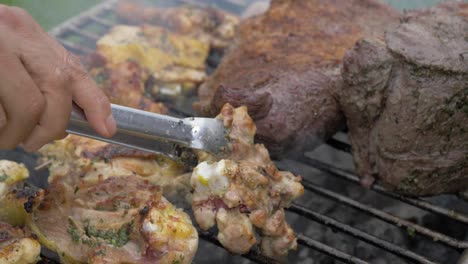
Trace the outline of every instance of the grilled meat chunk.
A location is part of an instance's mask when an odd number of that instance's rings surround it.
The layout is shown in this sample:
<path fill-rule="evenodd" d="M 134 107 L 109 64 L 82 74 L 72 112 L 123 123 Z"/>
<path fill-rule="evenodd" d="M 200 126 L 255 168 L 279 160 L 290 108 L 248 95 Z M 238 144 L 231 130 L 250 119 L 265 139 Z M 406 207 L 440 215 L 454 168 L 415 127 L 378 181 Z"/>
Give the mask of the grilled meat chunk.
<path fill-rule="evenodd" d="M 24 203 L 28 201 L 29 196 L 33 196 L 36 191 L 25 188 L 22 188 L 23 183 L 29 176 L 29 172 L 26 167 L 22 164 L 7 160 L 0 160 L 0 222 L 5 222 L 11 225 L 18 226 L 24 225 L 26 215 Z"/>
<path fill-rule="evenodd" d="M 12 226 L 6 223 L 0 222 L 0 263 L 5 264 L 30 264 L 37 263 L 40 258 L 40 252 L 41 248 L 39 243 L 35 239 L 31 238 L 31 234 L 27 230 L 20 228 Z"/>
<path fill-rule="evenodd" d="M 239 22 L 238 18 L 216 9 L 210 8 L 197 8 L 188 6 L 173 8 L 161 8 L 149 7 L 133 1 L 123 1 L 118 4 L 117 10 L 120 20 L 131 25 L 117 25 L 111 28 L 109 32 L 97 41 L 96 45 L 98 54 L 102 60 L 96 60 L 96 56 L 92 56 L 91 62 L 101 61 L 92 71 L 98 80 L 109 80 L 105 85 L 104 89 L 116 103 L 135 107 L 139 104 L 145 105 L 145 110 L 165 112 L 165 108 L 161 104 L 151 103 L 149 99 L 160 100 L 160 96 L 172 98 L 187 93 L 191 93 L 202 82 L 206 79 L 205 65 L 210 49 L 224 47 L 233 40 L 235 29 Z M 115 91 L 126 87 L 131 91 L 130 98 L 126 98 L 126 93 Z"/>
<path fill-rule="evenodd" d="M 22 164 L 7 160 L 0 160 L 0 197 L 4 196 L 11 188 L 13 186 L 17 183 L 23 181 L 29 177 L 29 172 L 26 167 Z"/>
<path fill-rule="evenodd" d="M 273 0 L 270 8 L 265 14 L 251 18 L 242 23 L 235 43 L 224 58 L 216 71 L 199 89 L 200 102 L 194 105 L 198 112 L 207 116 L 215 116 L 226 102 L 236 107 L 246 105 L 250 114 L 254 119 L 258 129 L 257 136 L 258 141 L 266 144 L 271 154 L 277 155 L 289 149 L 311 147 L 335 133 L 344 121 L 335 94 L 341 88 L 340 66 L 345 52 L 354 45 L 357 40 L 363 37 L 381 36 L 386 26 L 394 22 L 398 17 L 397 12 L 376 0 L 341 0 L 335 1 L 313 0 L 304 1 L 288 0 Z"/>
<path fill-rule="evenodd" d="M 112 103 L 139 109 L 156 113 L 167 113 L 167 108 L 161 103 L 157 103 L 152 100 L 152 98 L 146 95 L 145 86 L 150 77 L 148 72 L 140 66 L 137 62 L 131 61 L 126 61 L 110 67 L 104 63 L 105 59 L 96 54 L 88 59 L 90 68 L 89 73 L 96 81 L 100 88 L 101 88 Z"/>
<path fill-rule="evenodd" d="M 22 164 L 7 160 L 0 160 L 0 264 L 29 264 L 36 263 L 40 258 L 40 244 L 33 238 L 28 230 L 18 227 L 25 224 L 27 214 L 25 210 L 28 206 L 29 197 L 35 197 L 35 191 L 19 188 L 22 184 L 29 176 L 29 172 L 26 167 Z"/>
<path fill-rule="evenodd" d="M 357 171 L 365 184 L 369 185 L 377 178 L 396 191 L 412 196 L 431 195 L 460 191 L 468 188 L 468 8 L 468 4 L 452 2 L 442 4 L 434 8 L 411 12 L 403 16 L 399 25 L 386 31 L 384 40 L 369 38 L 359 41 L 353 49 L 349 51 L 344 60 L 343 74 L 345 85 L 340 97 L 340 103 L 347 119 Z"/>
<path fill-rule="evenodd" d="M 259 242 L 264 254 L 273 257 L 279 257 L 287 255 L 288 251 L 296 248 L 296 236 L 285 220 L 284 207 L 288 207 L 292 200 L 296 199 L 302 195 L 304 190 L 299 178 L 289 172 L 279 171 L 271 160 L 264 145 L 254 144 L 254 137 L 256 129 L 252 119 L 248 116 L 246 107 L 234 108 L 228 104 L 223 107 L 219 117 L 230 130 L 231 151 L 227 156 L 220 160 L 205 154 L 200 155 L 200 164 L 194 169 L 191 180 L 194 191 L 192 202 L 192 206 L 196 220 L 202 229 L 207 230 L 216 224 L 219 230 L 218 237 L 221 244 L 232 252 L 240 254 L 248 252 L 252 246 Z M 260 241 L 256 239 L 257 230 L 260 237 Z"/>
<path fill-rule="evenodd" d="M 198 237 L 189 217 L 166 200 L 162 194 L 171 196 L 186 203 L 190 196 L 189 175 L 183 175 L 184 171 L 183 167 L 175 162 L 160 156 L 82 137 L 71 135 L 66 138 L 47 145 L 40 150 L 43 162 L 49 164 L 49 187 L 43 198 L 40 196 L 34 200 L 35 207 L 28 223 L 43 245 L 58 253 L 66 263 L 190 263 L 197 249 Z M 116 90 L 115 96 L 125 99 L 125 89 Z M 146 109 L 139 104 L 137 108 Z"/>
<path fill-rule="evenodd" d="M 190 263 L 196 251 L 198 244 L 198 234 L 192 224 L 189 216 L 169 203 L 161 194 L 159 187 L 150 183 L 146 180 L 132 176 L 113 177 L 93 183 L 82 181 L 75 185 L 74 178 L 66 177 L 54 177 L 46 194 L 39 199 L 28 221 L 28 225 L 43 245 L 56 252 L 61 256 L 63 262 L 70 263 Z"/>
<path fill-rule="evenodd" d="M 49 164 L 49 170 L 50 174 L 49 181 L 53 181 L 55 177 L 59 177 L 66 176 L 70 178 L 75 178 L 74 182 L 82 181 L 92 183 L 114 177 L 118 177 L 131 175 L 138 178 L 150 181 L 151 183 L 159 186 L 164 196 L 172 201 L 180 201 L 185 204 L 190 198 L 189 192 L 191 188 L 189 182 L 189 175 L 184 174 L 185 170 L 181 165 L 169 159 L 159 155 L 127 148 L 91 139 L 73 135 L 71 135 L 66 138 L 47 145 L 40 149 L 42 156 L 42 162 Z"/>
<path fill-rule="evenodd" d="M 161 27 L 145 25 L 139 27 L 123 25 L 117 25 L 111 29 L 109 33 L 101 38 L 97 43 L 97 49 L 98 53 L 105 57 L 110 65 L 118 64 L 130 60 L 138 61 L 143 67 L 148 68 L 151 72 L 155 72 L 165 70 L 168 66 L 177 65 L 189 68 L 204 70 L 205 66 L 205 62 L 209 49 L 209 45 L 197 39 L 171 32 Z"/>
<path fill-rule="evenodd" d="M 148 92 L 154 96 L 160 96 L 172 98 L 181 94 L 188 94 L 193 93 L 200 83 L 206 79 L 205 65 L 210 50 L 221 52 L 232 42 L 239 22 L 239 18 L 219 9 L 185 6 L 160 8 L 146 5 L 138 1 L 120 1 L 117 7 L 118 20 L 128 25 L 119 25 L 113 28 L 108 34 L 98 41 L 97 46 L 98 52 L 106 57 L 111 63 L 120 62 L 124 60 L 131 59 L 137 62 L 151 73 L 152 78 L 148 84 Z"/>
<path fill-rule="evenodd" d="M 160 94 L 173 96 L 189 91 L 205 80 L 206 76 L 205 69 L 205 62 L 208 56 L 210 45 L 205 42 L 195 38 L 172 32 L 162 27 L 145 25 L 139 26 L 117 25 L 111 29 L 109 33 L 102 37 L 97 43 L 97 53 L 103 58 L 104 66 L 112 70 L 116 70 L 116 74 L 121 73 L 122 65 L 138 65 L 139 69 L 134 68 L 130 72 L 142 79 L 144 85 L 142 87 L 147 89 L 149 93 L 156 96 Z"/>
<path fill-rule="evenodd" d="M 209 43 L 212 48 L 222 49 L 227 47 L 231 42 L 235 35 L 236 29 L 239 23 L 239 18 L 222 10 L 210 7 L 203 8 L 201 7 L 185 6 L 168 8 L 160 8 L 144 5 L 135 1 L 120 1 L 117 7 L 117 13 L 124 22 L 132 24 L 149 24 L 164 27 L 172 31 L 186 35 L 191 36 Z"/>

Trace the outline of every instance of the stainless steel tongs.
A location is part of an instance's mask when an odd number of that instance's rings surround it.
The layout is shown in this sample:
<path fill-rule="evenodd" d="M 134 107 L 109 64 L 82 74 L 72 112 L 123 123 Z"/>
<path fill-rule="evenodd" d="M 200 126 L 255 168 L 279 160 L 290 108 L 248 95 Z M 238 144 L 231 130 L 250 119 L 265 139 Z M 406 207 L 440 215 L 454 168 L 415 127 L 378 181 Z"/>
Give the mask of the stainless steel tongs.
<path fill-rule="evenodd" d="M 117 132 L 112 138 L 106 138 L 99 135 L 90 127 L 81 109 L 75 105 L 73 109 L 67 128 L 68 133 L 87 137 L 107 142 L 151 152 L 165 155 L 175 160 L 184 161 L 185 150 L 192 149 L 202 150 L 219 156 L 227 147 L 228 142 L 226 130 L 221 120 L 209 118 L 201 118 L 195 117 L 180 119 L 164 115 L 139 110 L 118 105 L 111 105 L 113 116 L 117 124 Z"/>

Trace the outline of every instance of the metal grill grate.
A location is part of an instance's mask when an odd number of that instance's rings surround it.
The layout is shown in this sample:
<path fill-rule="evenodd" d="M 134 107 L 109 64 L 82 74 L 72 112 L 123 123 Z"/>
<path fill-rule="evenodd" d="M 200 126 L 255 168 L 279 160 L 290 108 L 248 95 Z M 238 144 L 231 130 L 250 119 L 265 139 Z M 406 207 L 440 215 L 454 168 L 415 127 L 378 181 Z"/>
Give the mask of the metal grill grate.
<path fill-rule="evenodd" d="M 386 212 L 375 206 L 371 206 L 314 182 L 307 175 L 303 175 L 306 192 L 315 194 L 332 201 L 337 204 L 351 209 L 357 212 L 382 221 L 382 225 L 388 225 L 407 230 L 418 239 L 426 239 L 434 241 L 459 253 L 468 247 L 468 242 L 460 240 L 443 233 L 431 229 Z M 60 40 L 66 48 L 80 55 L 85 55 L 93 51 L 97 40 L 109 27 L 113 26 L 116 20 L 112 12 L 117 0 L 108 0 L 92 9 L 77 16 L 50 31 L 50 34 Z M 320 213 L 311 208 L 295 203 L 288 210 L 288 214 L 295 214 L 308 221 L 315 222 L 352 237 L 359 241 L 363 241 L 377 248 L 395 255 L 404 260 L 417 263 L 438 263 L 444 261 L 443 256 L 439 260 L 434 260 L 427 256 L 413 251 L 404 245 L 399 245 L 335 219 L 325 213 Z M 359 179 L 350 172 L 306 155 L 297 160 L 301 165 L 313 168 L 344 181 L 343 184 L 354 185 L 363 193 L 374 192 L 378 195 L 390 198 L 394 202 L 413 208 L 417 208 L 438 217 L 455 221 L 465 226 L 468 224 L 468 216 L 464 214 L 446 208 L 426 199 L 408 198 L 387 191 L 382 187 L 376 184 L 370 191 L 359 187 Z M 336 260 L 347 263 L 369 263 L 362 259 L 301 233 L 298 233 L 299 252 L 306 247 L 327 255 Z M 210 0 L 203 3 L 214 4 L 221 2 L 231 11 L 239 12 L 245 8 L 245 4 L 252 0 Z M 345 152 L 349 154 L 351 149 L 349 144 L 336 139 L 332 139 L 326 143 L 337 152 Z M 243 256 L 246 258 L 257 263 L 277 263 L 277 261 L 263 256 L 257 251 L 253 251 Z M 168 105 L 172 114 L 180 116 L 187 116 L 191 114 L 190 106 Z M 215 236 L 211 233 L 199 230 L 200 238 L 221 247 Z M 200 5 L 196 0 L 179 0 L 178 2 Z"/>

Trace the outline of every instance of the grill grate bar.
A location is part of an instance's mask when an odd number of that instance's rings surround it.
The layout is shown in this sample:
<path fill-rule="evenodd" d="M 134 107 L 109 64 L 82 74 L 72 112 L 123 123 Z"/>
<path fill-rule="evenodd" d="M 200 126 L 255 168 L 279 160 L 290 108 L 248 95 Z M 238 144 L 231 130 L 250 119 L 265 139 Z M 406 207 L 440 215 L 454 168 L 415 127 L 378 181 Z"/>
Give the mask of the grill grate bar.
<path fill-rule="evenodd" d="M 76 34 L 84 37 L 95 42 L 99 39 L 99 36 L 93 33 L 84 31 L 74 26 L 71 26 L 69 27 L 70 31 L 71 31 Z"/>
<path fill-rule="evenodd" d="M 216 6 L 225 10 L 226 11 L 240 15 L 241 15 L 242 10 L 243 12 L 253 0 L 227 0 L 221 1 L 217 0 L 209 0 L 205 1 L 208 3 L 202 3 L 198 0 L 177 0 L 177 2 L 194 6 L 203 7 L 203 8 Z M 222 6 L 218 4 L 222 2 Z"/>
<path fill-rule="evenodd" d="M 330 138 L 326 143 L 330 146 L 336 149 L 347 153 L 351 153 L 351 145 L 348 144 L 341 141 L 337 140 L 333 138 Z"/>
<path fill-rule="evenodd" d="M 89 54 L 93 52 L 92 50 L 83 46 L 79 45 L 76 44 L 64 39 L 60 39 L 61 44 L 66 48 L 75 52 L 76 53 L 77 53 L 80 55 L 84 55 Z"/>
<path fill-rule="evenodd" d="M 198 7 L 205 7 L 209 5 L 206 4 L 198 2 L 195 0 L 178 0 L 176 1 L 184 4 L 188 4 Z"/>
<path fill-rule="evenodd" d="M 329 198 L 346 205 L 366 213 L 377 218 L 382 220 L 388 223 L 395 225 L 399 227 L 405 227 L 409 230 L 413 230 L 418 233 L 422 234 L 433 239 L 434 241 L 438 241 L 457 249 L 461 249 L 468 248 L 468 243 L 457 240 L 440 233 L 436 232 L 424 227 L 406 220 L 402 219 L 380 210 L 363 204 L 347 197 L 333 192 L 316 185 L 307 180 L 303 180 L 303 184 L 306 189 L 313 192 Z"/>
<path fill-rule="evenodd" d="M 305 236 L 301 234 L 296 234 L 298 243 L 317 250 L 323 253 L 340 260 L 346 263 L 357 264 L 366 264 L 369 263 L 365 261 L 360 259 L 341 251 L 320 242 Z"/>
<path fill-rule="evenodd" d="M 260 250 L 252 250 L 248 253 L 243 255 L 242 256 L 248 259 L 257 263 L 266 264 L 279 264 L 280 262 L 274 259 L 267 257 L 263 255 L 258 251 Z M 207 241 L 219 247 L 224 249 L 224 248 L 220 243 L 214 234 L 197 228 L 199 235 L 199 237 L 206 241 Z"/>
<path fill-rule="evenodd" d="M 224 2 L 238 8 L 244 8 L 248 5 L 247 1 L 237 0 L 225 0 Z M 176 0 L 181 3 L 188 4 L 201 7 L 209 7 L 210 5 L 211 4 L 201 3 L 196 0 Z"/>
<path fill-rule="evenodd" d="M 89 16 L 89 19 L 96 23 L 109 28 L 113 26 L 115 25 L 113 23 L 103 19 L 99 18 L 95 16 Z"/>
<path fill-rule="evenodd" d="M 465 215 L 459 212 L 434 205 L 426 201 L 420 199 L 404 197 L 404 196 L 388 192 L 381 186 L 378 185 L 373 188 L 376 192 L 381 193 L 385 195 L 407 203 L 422 209 L 447 217 L 451 218 L 461 223 L 468 224 L 468 217 Z"/>
<path fill-rule="evenodd" d="M 432 204 L 424 200 L 417 198 L 410 198 L 387 191 L 385 188 L 379 185 L 373 185 L 372 188 L 375 191 L 381 194 L 401 201 L 417 207 L 424 210 L 446 217 L 450 218 L 459 222 L 466 224 L 468 224 L 468 216 L 462 213 Z M 332 175 L 346 180 L 353 183 L 359 184 L 360 181 L 359 178 L 351 173 L 333 166 L 311 158 L 304 156 L 299 161 L 318 169 L 326 172 Z"/>
<path fill-rule="evenodd" d="M 379 238 L 340 222 L 332 218 L 313 211 L 298 204 L 294 203 L 287 210 L 308 218 L 312 220 L 335 229 L 352 236 L 360 239 L 394 254 L 409 260 L 414 261 L 425 264 L 431 264 L 436 263 L 424 257 L 405 249 L 398 246 L 385 240 Z"/>
<path fill-rule="evenodd" d="M 74 25 L 79 26 L 84 24 L 88 22 L 94 17 L 99 14 L 107 10 L 111 10 L 118 0 L 106 0 L 101 3 L 97 5 L 93 8 L 81 13 L 78 15 L 67 20 L 60 25 L 47 32 L 51 35 L 57 38 L 65 33 L 70 32 L 70 27 L 73 27 Z"/>

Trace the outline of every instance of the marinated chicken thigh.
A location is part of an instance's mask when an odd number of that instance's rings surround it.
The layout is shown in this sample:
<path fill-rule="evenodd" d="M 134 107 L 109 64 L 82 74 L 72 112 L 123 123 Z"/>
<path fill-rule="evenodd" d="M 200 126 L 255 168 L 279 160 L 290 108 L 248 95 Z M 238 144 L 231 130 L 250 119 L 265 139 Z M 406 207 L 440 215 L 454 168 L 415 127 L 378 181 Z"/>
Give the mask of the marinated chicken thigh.
<path fill-rule="evenodd" d="M 157 113 L 166 113 L 167 109 L 162 103 L 154 102 L 151 97 L 146 94 L 146 84 L 150 77 L 148 71 L 144 69 L 137 63 L 133 61 L 128 61 L 120 63 L 111 67 L 107 66 L 104 58 L 96 54 L 87 59 L 90 67 L 89 73 L 94 79 L 112 103 L 129 107 Z"/>
<path fill-rule="evenodd" d="M 15 226 L 21 226 L 25 224 L 26 214 L 24 203 L 28 201 L 29 197 L 33 197 L 35 194 L 35 190 L 23 187 L 23 183 L 29 176 L 29 172 L 25 165 L 23 164 L 8 160 L 0 160 L 0 221 Z"/>
<path fill-rule="evenodd" d="M 117 12 L 120 18 L 125 22 L 133 24 L 148 24 L 160 26 L 167 28 L 172 31 L 199 39 L 209 43 L 212 48 L 221 49 L 228 47 L 231 42 L 234 38 L 239 21 L 238 17 L 222 10 L 210 7 L 202 8 L 204 7 L 185 6 L 161 8 L 143 5 L 137 1 L 120 1 L 117 7 Z"/>
<path fill-rule="evenodd" d="M 153 184 L 158 185 L 164 196 L 172 201 L 179 201 L 186 204 L 190 197 L 190 191 L 189 176 L 182 165 L 162 156 L 150 153 L 127 148 L 79 136 L 71 135 L 66 138 L 45 146 L 39 151 L 42 155 L 42 163 L 49 164 L 49 170 L 50 174 L 49 181 L 53 181 L 55 177 L 60 177 L 65 176 L 74 178 L 84 182 L 93 183 L 113 177 L 132 176 L 136 178 L 147 180 Z"/>
<path fill-rule="evenodd" d="M 18 227 L 14 227 L 7 223 L 0 222 L 0 263 L 5 264 L 32 264 L 37 263 L 40 259 L 40 254 L 41 248 L 39 242 L 32 238 L 32 235 L 26 230 Z"/>
<path fill-rule="evenodd" d="M 132 176 L 112 177 L 92 183 L 85 181 L 76 182 L 76 178 L 64 176 L 52 178 L 48 191 L 36 197 L 35 206 L 28 220 L 28 225 L 38 238 L 40 242 L 48 248 L 58 253 L 64 263 L 169 263 L 190 263 L 196 251 L 198 243 L 197 231 L 192 224 L 189 216 L 169 203 L 161 194 L 158 186 L 150 183 L 146 180 Z"/>
<path fill-rule="evenodd" d="M 194 189 L 192 205 L 196 220 L 202 229 L 206 230 L 216 225 L 219 231 L 218 238 L 221 244 L 232 252 L 240 254 L 247 253 L 255 243 L 260 243 L 262 251 L 266 256 L 279 257 L 287 255 L 289 250 L 296 249 L 296 238 L 293 231 L 286 221 L 284 210 L 294 200 L 303 195 L 304 189 L 300 182 L 300 178 L 287 171 L 279 171 L 271 160 L 265 146 L 253 143 L 256 129 L 252 119 L 248 116 L 246 107 L 235 108 L 228 104 L 223 107 L 218 118 L 224 121 L 225 126 L 230 130 L 229 137 L 231 144 L 229 153 L 222 160 L 200 152 L 200 164 L 194 169 L 191 179 L 191 184 Z"/>
<path fill-rule="evenodd" d="M 29 176 L 29 172 L 23 164 L 7 160 L 0 160 L 0 264 L 29 264 L 36 263 L 40 258 L 40 245 L 26 228 L 21 227 L 25 222 L 27 216 L 25 203 L 28 202 L 29 197 L 35 197 L 35 191 L 21 188 L 23 183 Z"/>

